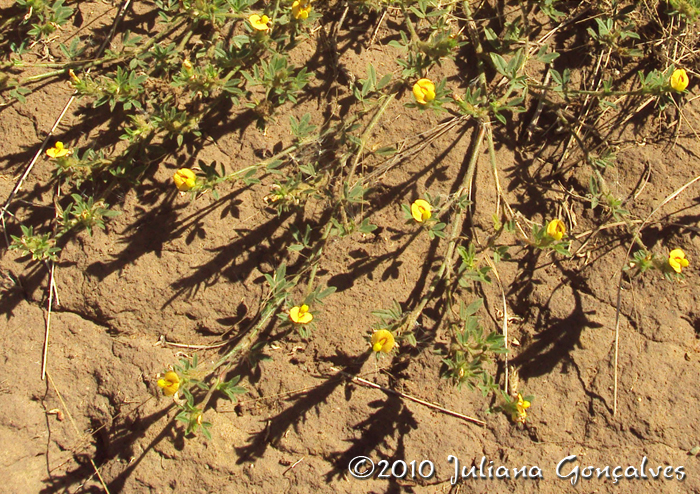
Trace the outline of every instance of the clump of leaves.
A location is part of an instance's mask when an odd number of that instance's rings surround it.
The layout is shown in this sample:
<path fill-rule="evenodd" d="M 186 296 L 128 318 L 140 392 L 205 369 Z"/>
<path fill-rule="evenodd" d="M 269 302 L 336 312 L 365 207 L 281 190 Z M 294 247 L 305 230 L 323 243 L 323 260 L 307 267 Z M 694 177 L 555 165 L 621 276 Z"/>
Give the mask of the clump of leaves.
<path fill-rule="evenodd" d="M 485 396 L 499 389 L 492 375 L 486 368 L 486 364 L 492 362 L 495 355 L 507 353 L 504 336 L 496 332 L 492 332 L 486 335 L 475 314 L 483 304 L 483 299 L 478 298 L 468 306 L 460 302 L 460 323 L 451 325 L 450 330 L 451 340 L 447 356 L 442 360 L 446 367 L 442 377 L 450 379 L 459 387 L 466 384 L 469 389 L 479 388 Z"/>
<path fill-rule="evenodd" d="M 105 226 L 104 219 L 115 217 L 121 213 L 109 209 L 109 205 L 103 200 L 95 201 L 93 197 L 84 198 L 78 194 L 72 194 L 71 196 L 74 202 L 68 205 L 63 211 L 59 211 L 59 223 L 62 227 L 62 234 L 75 227 L 84 227 L 92 236 L 92 228 L 97 227 L 104 230 Z"/>
<path fill-rule="evenodd" d="M 668 3 L 674 13 L 677 13 L 686 18 L 693 23 L 697 19 L 700 14 L 700 0 L 669 0 Z"/>
<path fill-rule="evenodd" d="M 27 227 L 21 224 L 22 235 L 20 238 L 11 234 L 12 242 L 10 246 L 10 250 L 18 250 L 24 254 L 31 256 L 33 260 L 44 261 L 48 260 L 53 261 L 57 261 L 57 255 L 61 249 L 55 245 L 55 239 L 51 239 L 51 234 L 48 233 L 40 235 L 33 232 L 33 227 Z"/>

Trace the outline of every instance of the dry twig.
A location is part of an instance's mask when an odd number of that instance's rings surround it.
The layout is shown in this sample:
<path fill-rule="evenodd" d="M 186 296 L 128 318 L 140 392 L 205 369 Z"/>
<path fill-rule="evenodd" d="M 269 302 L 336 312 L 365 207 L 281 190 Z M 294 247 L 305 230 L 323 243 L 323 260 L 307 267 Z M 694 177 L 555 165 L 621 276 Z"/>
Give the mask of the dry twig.
<path fill-rule="evenodd" d="M 429 408 L 437 410 L 441 412 L 484 427 L 486 423 L 480 420 L 443 407 L 439 405 L 420 399 L 408 394 L 390 389 L 379 385 L 371 381 L 346 373 L 342 371 L 337 371 L 341 374 L 353 382 L 377 389 L 378 389 L 386 393 L 395 395 L 425 406 Z"/>

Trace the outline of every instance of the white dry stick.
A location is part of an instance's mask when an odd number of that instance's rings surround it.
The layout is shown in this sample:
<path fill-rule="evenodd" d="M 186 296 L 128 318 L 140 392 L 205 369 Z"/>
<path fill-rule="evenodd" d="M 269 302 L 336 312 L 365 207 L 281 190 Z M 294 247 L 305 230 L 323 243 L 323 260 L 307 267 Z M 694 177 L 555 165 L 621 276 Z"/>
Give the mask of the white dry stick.
<path fill-rule="evenodd" d="M 45 338 L 43 348 L 42 359 L 41 378 L 42 382 L 46 377 L 46 371 L 49 340 L 51 319 L 53 299 L 55 291 L 52 288 L 54 284 L 55 263 L 51 262 L 50 275 L 49 290 L 48 311 L 46 319 L 45 332 Z"/>
<path fill-rule="evenodd" d="M 376 26 L 370 39 L 365 48 L 369 48 L 374 42 L 378 33 L 378 32 L 382 25 L 387 14 L 387 10 L 385 10 Z"/>
<path fill-rule="evenodd" d="M 31 161 L 21 176 L 7 199 L 0 212 L 0 217 L 2 220 L 4 229 L 4 218 L 7 210 L 16 193 L 20 190 L 23 183 L 30 173 L 38 159 L 42 154 L 54 132 L 60 123 L 75 99 L 77 93 L 74 93 L 68 101 L 57 119 Z"/>
<path fill-rule="evenodd" d="M 282 476 L 287 475 L 285 474 L 294 468 L 305 459 L 302 457 L 293 464 L 286 469 L 282 474 Z"/>
<path fill-rule="evenodd" d="M 53 292 L 56 306 L 61 306 L 61 304 L 55 279 L 54 275 L 51 278 L 51 289 Z M 51 262 L 51 268 L 52 274 L 54 268 L 54 264 L 55 263 Z"/>
<path fill-rule="evenodd" d="M 12 200 L 21 187 L 24 181 L 28 176 L 41 155 L 44 151 L 51 137 L 75 100 L 78 93 L 75 91 L 66 104 L 42 143 L 40 147 L 18 181 L 7 199 L 0 212 L 0 219 L 2 222 L 3 230 L 6 230 L 5 225 L 5 214 Z M 127 0 L 120 9 L 110 32 L 108 36 L 98 50 L 97 55 L 99 57 L 113 37 L 118 23 L 121 19 L 131 3 L 131 0 Z"/>
<path fill-rule="evenodd" d="M 505 354 L 505 384 L 504 388 L 507 395 L 509 395 L 509 374 L 508 351 L 508 314 L 506 297 L 504 288 L 494 262 L 489 257 L 485 257 L 486 261 L 492 269 L 498 284 L 501 294 L 503 309 L 503 316 L 502 333 L 504 337 L 506 353 Z"/>
<path fill-rule="evenodd" d="M 77 90 L 70 98 L 64 107 L 61 113 L 50 130 L 47 136 L 8 198 L 0 214 L 3 224 L 4 231 L 6 231 L 4 220 L 4 215 L 14 196 L 20 189 L 23 182 L 29 174 L 48 143 L 54 132 L 60 123 L 75 99 L 76 100 Z M 45 327 L 45 338 L 43 348 L 42 357 L 41 380 L 46 380 L 46 371 L 50 329 L 53 300 L 55 295 L 58 303 L 57 292 L 54 275 L 55 271 L 55 264 L 50 260 L 49 296 L 48 305 L 48 310 Z"/>
<path fill-rule="evenodd" d="M 486 423 L 480 420 L 443 407 L 439 405 L 417 398 L 411 395 L 381 386 L 371 381 L 358 377 L 342 371 L 338 373 L 356 383 L 365 385 L 382 391 L 386 393 L 395 395 L 409 400 L 427 407 L 441 412 L 485 427 Z"/>
<path fill-rule="evenodd" d="M 5 221 L 5 214 L 14 197 L 21 188 L 23 183 L 29 175 L 39 158 L 43 153 L 50 139 L 62 120 L 77 97 L 78 92 L 74 91 L 48 133 L 44 140 L 8 197 L 0 212 L 0 220 L 6 240 L 9 246 Z M 45 339 L 43 348 L 42 361 L 41 379 L 45 381 L 46 373 L 47 357 L 50 329 L 51 314 L 54 295 L 59 306 L 60 304 L 54 279 L 55 265 L 51 261 L 49 291 L 48 312 L 46 320 L 45 333 Z M 98 57 L 103 52 L 107 45 L 111 40 L 115 33 L 117 25 L 128 8 L 132 0 L 126 0 L 122 5 L 116 17 L 109 35 L 100 47 L 98 51 Z"/>
<path fill-rule="evenodd" d="M 159 340 L 153 346 L 158 346 L 162 345 L 167 346 L 178 348 L 190 349 L 201 350 L 206 350 L 220 348 L 230 343 L 229 341 L 224 341 L 214 344 L 207 345 L 187 344 L 181 344 L 168 341 L 162 334 Z"/>

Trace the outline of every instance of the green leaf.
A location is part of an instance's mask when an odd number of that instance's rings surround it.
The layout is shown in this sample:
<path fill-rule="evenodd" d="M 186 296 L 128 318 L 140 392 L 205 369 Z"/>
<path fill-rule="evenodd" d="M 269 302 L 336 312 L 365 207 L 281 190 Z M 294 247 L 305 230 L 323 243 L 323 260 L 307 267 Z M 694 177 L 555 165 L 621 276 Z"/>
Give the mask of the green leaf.
<path fill-rule="evenodd" d="M 365 218 L 362 222 L 358 229 L 359 229 L 360 232 L 365 233 L 370 233 L 377 229 L 377 225 L 370 224 L 368 218 Z"/>
<path fill-rule="evenodd" d="M 385 75 L 380 79 L 376 85 L 376 89 L 379 90 L 383 89 L 391 80 L 392 78 L 392 74 L 390 73 Z"/>
<path fill-rule="evenodd" d="M 334 286 L 329 286 L 324 290 L 318 293 L 317 297 L 316 295 L 316 300 L 319 301 L 331 295 L 336 292 L 337 288 Z"/>
<path fill-rule="evenodd" d="M 473 301 L 470 305 L 466 307 L 465 312 L 466 316 L 470 316 L 476 313 L 483 305 L 483 299 L 481 298 L 477 298 L 477 299 Z"/>
<path fill-rule="evenodd" d="M 484 30 L 484 34 L 487 40 L 490 41 L 494 41 L 498 40 L 498 37 L 494 30 L 488 27 L 487 26 Z"/>
<path fill-rule="evenodd" d="M 417 345 L 417 341 L 413 333 L 408 333 L 405 335 L 405 339 L 407 343 L 413 347 L 416 347 Z"/>
<path fill-rule="evenodd" d="M 548 64 L 552 62 L 557 59 L 560 55 L 559 53 L 555 52 L 550 53 L 546 53 L 547 49 L 547 46 L 543 46 L 539 51 L 536 57 L 537 60 L 545 64 Z"/>
<path fill-rule="evenodd" d="M 412 6 L 409 9 L 413 14 L 422 19 L 423 18 L 425 18 L 425 16 L 423 12 Z"/>
<path fill-rule="evenodd" d="M 507 63 L 504 58 L 500 55 L 496 53 L 491 52 L 489 54 L 496 70 L 500 73 L 505 76 L 509 76 L 507 69 Z"/>
<path fill-rule="evenodd" d="M 388 147 L 383 147 L 373 152 L 377 155 L 380 156 L 389 156 L 394 155 L 397 151 L 394 147 L 390 146 L 386 146 Z"/>
<path fill-rule="evenodd" d="M 206 439 L 211 440 L 212 440 L 212 436 L 210 431 L 209 430 L 208 426 L 205 426 L 206 423 L 202 423 L 201 428 L 202 433 L 205 437 Z"/>

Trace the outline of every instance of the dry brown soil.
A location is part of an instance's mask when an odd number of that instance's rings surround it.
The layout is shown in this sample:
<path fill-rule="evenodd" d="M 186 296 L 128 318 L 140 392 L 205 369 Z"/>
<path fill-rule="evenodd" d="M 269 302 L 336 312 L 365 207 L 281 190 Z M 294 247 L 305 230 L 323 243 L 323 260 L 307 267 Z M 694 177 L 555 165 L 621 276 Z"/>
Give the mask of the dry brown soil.
<path fill-rule="evenodd" d="M 618 278 L 630 240 L 623 227 L 608 228 L 589 242 L 586 255 L 566 258 L 533 250 L 513 240 L 512 259 L 498 264 L 510 316 L 511 371 L 518 373 L 518 389 L 535 396 L 526 425 L 517 427 L 503 414 L 486 412 L 495 402 L 440 378 L 440 354 L 448 341 L 441 319 L 442 304 L 431 304 L 416 329 L 430 344 L 378 360 L 368 354 L 367 336 L 376 320 L 370 312 L 400 302 L 405 310 L 413 307 L 430 280 L 445 247 L 404 223 L 400 206 L 429 192 L 447 194 L 460 182 L 475 125 L 458 126 L 381 178 L 368 206 L 376 232 L 332 240 L 320 264 L 320 281 L 338 289 L 319 310 L 316 330 L 308 341 L 269 326 L 263 333 L 268 359 L 254 369 L 240 367 L 247 393 L 236 406 L 220 398 L 207 413 L 214 438 L 184 437 L 173 403 L 156 387 L 156 376 L 188 351 L 159 344 L 160 340 L 203 346 L 237 336 L 252 318 L 265 291 L 264 275 L 291 258 L 287 228 L 317 215 L 313 201 L 301 212 L 279 215 L 263 205 L 271 180 L 256 186 L 224 185 L 218 202 L 208 194 L 194 201 L 175 192 L 171 179 L 174 168 L 217 159 L 232 171 L 273 153 L 291 142 L 286 115 L 310 113 L 318 124 L 348 95 L 347 80 L 332 81 L 330 62 L 312 39 L 293 54 L 314 72 L 308 95 L 298 107 L 285 106 L 264 135 L 252 125 L 242 130 L 229 122 L 207 122 L 204 131 L 213 137 L 186 146 L 171 159 L 154 167 L 142 182 L 111 200 L 122 213 L 102 230 L 78 233 L 64 247 L 54 271 L 59 299 L 52 312 L 47 381 L 40 378 L 49 281 L 46 267 L 3 249 L 0 333 L 0 439 L 2 492 L 104 492 L 93 462 L 110 493 L 483 492 L 573 492 L 569 480 L 556 477 L 557 463 L 571 454 L 579 459 L 561 469 L 566 474 L 576 465 L 638 467 L 684 466 L 685 479 L 598 480 L 580 480 L 576 492 L 700 492 L 700 464 L 688 451 L 700 443 L 700 355 L 697 274 L 700 257 L 698 186 L 692 186 L 663 208 L 644 232 L 645 245 L 664 256 L 673 246 L 683 248 L 691 262 L 683 282 L 669 282 L 657 273 L 623 283 L 620 302 L 619 395 L 617 414 L 613 416 L 613 356 Z M 651 178 L 628 208 L 641 219 L 697 173 L 699 161 L 697 79 L 692 79 L 679 130 L 670 123 L 676 117 L 652 111 L 616 130 L 621 144 L 616 165 L 606 177 L 619 198 L 631 194 L 648 168 Z M 497 134 L 497 164 L 506 195 L 513 209 L 536 222 L 560 214 L 567 219 L 575 251 L 601 218 L 583 201 L 568 201 L 568 216 L 562 208 L 562 188 L 585 192 L 588 170 L 582 166 L 550 182 L 542 166 L 520 151 L 532 145 L 512 138 L 532 116 L 531 112 Z M 6 199 L 72 92 L 64 79 L 35 90 L 25 103 L 0 108 L 0 198 Z M 396 52 L 387 46 L 401 18 L 391 13 L 370 44 L 378 15 L 349 15 L 339 38 L 340 61 L 347 71 L 362 77 L 368 61 L 382 74 L 395 69 Z M 50 229 L 55 189 L 50 161 L 41 157 L 9 210 L 24 222 Z M 412 95 L 405 90 L 385 114 L 369 146 L 389 146 L 440 123 L 446 117 L 403 107 Z M 58 127 L 55 136 L 77 148 L 115 136 L 115 123 L 77 101 Z M 379 460 L 432 461 L 437 472 L 431 479 L 354 479 L 346 468 L 357 455 Z M 495 205 L 493 174 L 485 151 L 479 158 L 475 190 L 475 216 L 463 235 L 487 238 Z M 542 479 L 469 479 L 452 486 L 452 454 L 464 465 L 514 468 L 539 466 Z M 336 368 L 484 421 L 485 427 L 335 376 Z M 479 314 L 487 330 L 501 330 L 501 306 L 498 283 L 482 288 L 486 302 Z M 117 9 L 104 3 L 80 2 L 87 31 L 109 25 Z M 454 89 L 469 84 L 468 60 L 458 59 L 433 73 L 447 75 Z M 131 29 L 139 29 L 138 15 L 153 9 L 143 3 L 126 17 Z M 341 6 L 324 9 L 325 23 L 338 22 Z M 205 365 L 218 357 L 217 351 L 199 352 Z M 17 223 L 8 217 L 7 233 L 19 234 Z M 502 364 L 496 378 L 504 381 Z"/>

